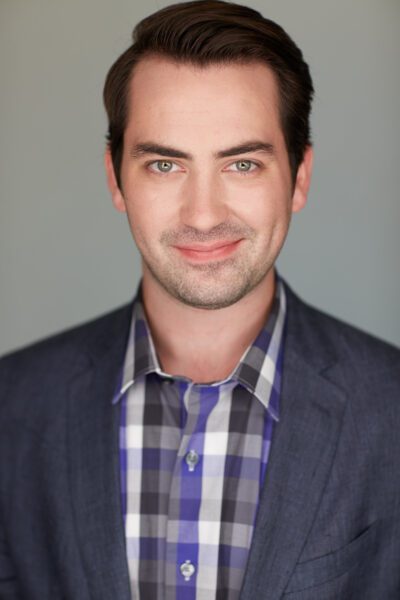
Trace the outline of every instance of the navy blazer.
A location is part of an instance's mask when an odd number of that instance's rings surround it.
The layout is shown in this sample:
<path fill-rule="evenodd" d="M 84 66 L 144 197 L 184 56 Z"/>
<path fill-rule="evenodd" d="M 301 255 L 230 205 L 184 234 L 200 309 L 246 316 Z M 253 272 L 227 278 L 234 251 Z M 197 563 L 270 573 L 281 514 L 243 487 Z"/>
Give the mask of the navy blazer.
<path fill-rule="evenodd" d="M 269 463 L 240 600 L 400 600 L 400 351 L 305 305 L 287 287 L 288 315 L 279 424 L 275 426 Z M 120 496 L 118 439 L 119 409 L 111 401 L 123 361 L 131 314 L 131 304 L 108 315 L 4 358 L 0 363 L 0 600 L 130 600 L 129 584 Z"/>

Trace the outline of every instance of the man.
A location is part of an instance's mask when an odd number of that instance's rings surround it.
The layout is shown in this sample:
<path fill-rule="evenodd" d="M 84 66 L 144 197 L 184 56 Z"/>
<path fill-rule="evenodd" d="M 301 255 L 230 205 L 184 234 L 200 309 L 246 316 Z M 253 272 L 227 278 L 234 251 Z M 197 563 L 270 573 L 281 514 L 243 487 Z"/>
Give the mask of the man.
<path fill-rule="evenodd" d="M 313 89 L 309 72 L 299 49 L 281 28 L 249 8 L 213 0 L 169 6 L 142 21 L 135 30 L 133 45 L 116 61 L 107 77 L 104 96 L 110 126 L 105 160 L 108 182 L 115 208 L 126 213 L 142 259 L 143 277 L 134 303 L 104 317 L 4 358 L 1 364 L 0 561 L 0 599 L 194 599 L 387 600 L 400 598 L 400 460 L 400 352 L 303 304 L 273 270 L 288 229 L 291 215 L 305 206 L 312 168 L 309 117 Z"/>

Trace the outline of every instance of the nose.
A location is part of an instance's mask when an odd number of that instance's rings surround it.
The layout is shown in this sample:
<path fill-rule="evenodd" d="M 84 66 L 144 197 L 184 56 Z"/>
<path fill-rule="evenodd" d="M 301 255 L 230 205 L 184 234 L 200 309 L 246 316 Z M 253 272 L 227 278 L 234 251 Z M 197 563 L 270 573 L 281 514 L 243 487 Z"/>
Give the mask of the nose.
<path fill-rule="evenodd" d="M 183 194 L 180 215 L 182 224 L 189 226 L 203 232 L 208 231 L 227 220 L 229 210 L 226 201 L 224 191 L 217 178 L 210 175 L 192 173 L 182 191 Z"/>

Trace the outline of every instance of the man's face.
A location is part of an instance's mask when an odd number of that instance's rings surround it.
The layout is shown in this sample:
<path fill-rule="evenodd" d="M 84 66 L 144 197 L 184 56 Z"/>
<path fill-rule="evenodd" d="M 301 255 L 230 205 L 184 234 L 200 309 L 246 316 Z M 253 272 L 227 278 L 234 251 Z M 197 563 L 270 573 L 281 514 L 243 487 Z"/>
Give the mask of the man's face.
<path fill-rule="evenodd" d="M 272 72 L 260 63 L 241 65 L 214 65 L 204 68 L 175 63 L 163 58 L 153 57 L 142 60 L 137 66 L 131 82 L 128 116 L 121 169 L 121 190 L 116 185 L 110 158 L 106 158 L 109 183 L 116 208 L 127 213 L 133 235 L 143 260 L 143 277 L 184 303 L 199 308 L 218 309 L 235 303 L 273 275 L 272 267 L 284 242 L 292 213 L 305 205 L 311 170 L 311 149 L 307 151 L 305 160 L 300 167 L 295 187 L 292 182 L 287 151 L 279 119 L 277 86 Z"/>

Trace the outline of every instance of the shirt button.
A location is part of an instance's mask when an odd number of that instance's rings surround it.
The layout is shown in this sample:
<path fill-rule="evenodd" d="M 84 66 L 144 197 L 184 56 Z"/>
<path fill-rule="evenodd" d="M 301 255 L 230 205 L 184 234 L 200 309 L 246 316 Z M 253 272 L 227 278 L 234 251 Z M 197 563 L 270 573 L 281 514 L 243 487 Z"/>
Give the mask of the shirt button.
<path fill-rule="evenodd" d="M 192 576 L 195 572 L 195 568 L 193 564 L 192 564 L 190 560 L 186 560 L 185 562 L 180 565 L 180 569 L 181 573 L 186 581 L 189 581 Z"/>
<path fill-rule="evenodd" d="M 189 471 L 193 472 L 199 460 L 199 457 L 196 451 L 192 449 L 186 455 L 185 459 L 189 469 Z"/>

